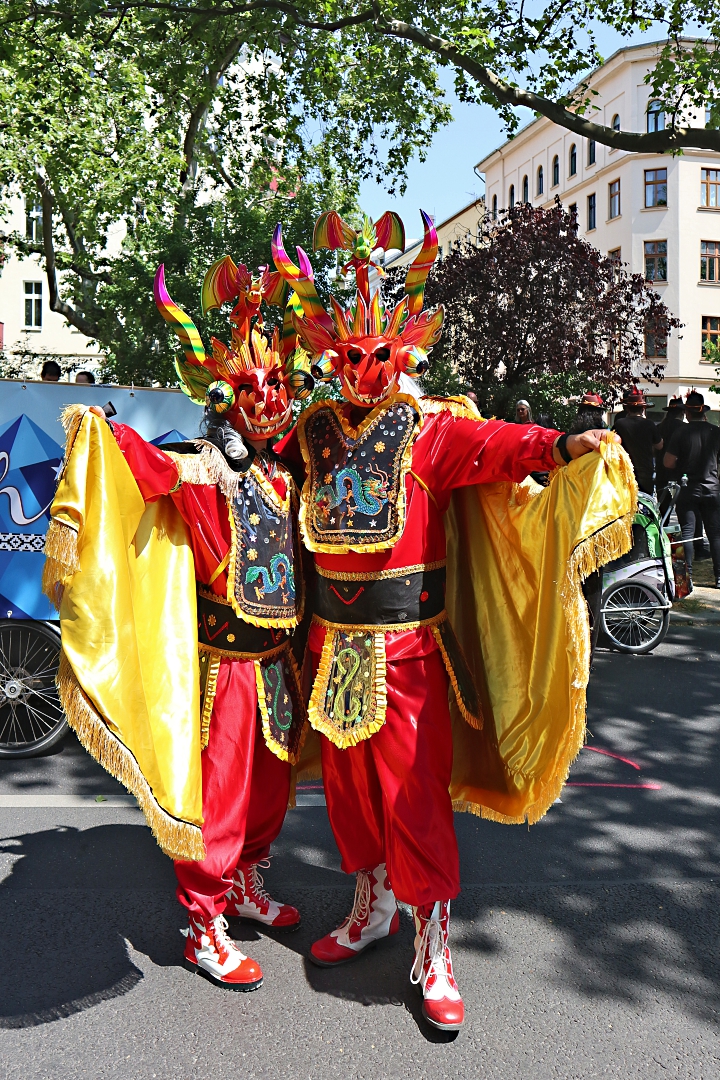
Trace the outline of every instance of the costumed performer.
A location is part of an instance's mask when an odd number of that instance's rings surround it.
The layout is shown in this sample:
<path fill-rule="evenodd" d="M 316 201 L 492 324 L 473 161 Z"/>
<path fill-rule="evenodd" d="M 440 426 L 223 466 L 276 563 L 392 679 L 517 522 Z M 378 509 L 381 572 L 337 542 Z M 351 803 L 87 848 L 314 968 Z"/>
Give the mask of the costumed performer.
<path fill-rule="evenodd" d="M 311 726 L 321 733 L 322 769 L 328 812 L 345 871 L 357 875 L 354 904 L 343 925 L 312 945 L 310 959 L 322 967 L 346 963 L 399 928 L 398 899 L 413 906 L 416 934 L 411 980 L 422 988 L 424 1017 L 438 1029 L 459 1029 L 465 1016 L 448 945 L 450 902 L 459 892 L 459 863 L 452 808 L 467 810 L 505 822 L 537 821 L 556 798 L 583 740 L 588 658 L 588 619 L 580 587 L 581 577 L 628 548 L 635 488 L 628 460 L 611 435 L 591 431 L 574 437 L 537 426 L 485 421 L 468 398 L 419 397 L 400 392 L 400 378 L 421 375 L 428 367 L 427 351 L 439 340 L 444 310 L 423 311 L 424 283 L 438 251 L 432 220 L 424 213 L 424 242 L 406 277 L 406 296 L 390 311 L 367 283 L 372 250 L 404 247 L 403 223 L 391 212 L 357 232 L 331 211 L 317 221 L 313 245 L 350 252 L 344 271 L 356 270 L 357 294 L 348 308 L 332 296 L 330 313 L 323 308 L 314 286 L 310 259 L 298 248 L 298 267 L 285 254 L 279 225 L 273 241 L 274 262 L 300 299 L 293 321 L 317 379 L 339 378 L 343 401 L 327 400 L 309 406 L 276 450 L 287 460 L 303 461 L 306 472 L 300 511 L 301 538 L 314 557 L 317 580 L 309 642 L 314 677 L 308 712 Z M 531 471 L 554 471 L 547 490 L 518 486 Z M 448 703 L 448 682 L 453 688 L 453 716 Z"/>
<path fill-rule="evenodd" d="M 250 991 L 262 985 L 260 964 L 244 955 L 227 932 L 226 916 L 245 917 L 277 930 L 294 930 L 301 922 L 297 909 L 271 899 L 258 870 L 280 830 L 288 804 L 292 766 L 298 759 L 306 718 L 289 637 L 302 615 L 303 587 L 298 557 L 297 498 L 291 475 L 271 450 L 268 440 L 289 425 L 293 392 L 308 393 L 313 381 L 301 372 L 296 378 L 283 361 L 291 337 L 263 333 L 261 301 L 283 304 L 287 289 L 281 276 L 263 267 L 255 277 L 227 256 L 210 267 L 202 288 L 203 313 L 233 299 L 231 346 L 211 338 L 212 355 L 206 355 L 196 326 L 168 295 L 161 265 L 155 279 L 155 300 L 162 315 L 178 334 L 186 356 L 175 363 L 184 390 L 196 403 L 205 405 L 204 437 L 162 449 L 146 442 L 129 426 L 105 421 L 103 410 L 70 409 L 67 462 L 53 505 L 45 585 L 51 595 L 59 594 L 64 656 L 58 681 L 68 718 L 88 750 L 136 795 L 163 849 L 174 857 L 179 899 L 189 913 L 184 965 L 226 989 Z"/>

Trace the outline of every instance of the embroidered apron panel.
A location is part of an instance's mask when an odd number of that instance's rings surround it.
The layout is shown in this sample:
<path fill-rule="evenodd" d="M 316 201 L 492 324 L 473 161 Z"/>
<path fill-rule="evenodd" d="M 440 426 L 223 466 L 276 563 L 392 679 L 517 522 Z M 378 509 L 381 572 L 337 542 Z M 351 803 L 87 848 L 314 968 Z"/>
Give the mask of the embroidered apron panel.
<path fill-rule="evenodd" d="M 299 545 L 296 540 L 289 495 L 283 501 L 255 465 L 239 479 L 237 495 L 230 503 L 235 536 L 234 556 L 229 577 L 236 608 L 243 618 L 254 624 L 292 627 L 297 623 L 301 606 L 301 584 L 296 579 L 295 568 L 300 564 L 296 557 Z"/>
<path fill-rule="evenodd" d="M 266 745 L 279 758 L 297 765 L 302 745 L 304 728 L 307 717 L 302 697 L 299 676 L 292 652 L 288 646 L 277 658 L 255 661 L 258 702 Z"/>
<path fill-rule="evenodd" d="M 405 510 L 404 477 L 410 465 L 411 445 L 417 428 L 418 414 L 411 405 L 401 401 L 384 410 L 354 439 L 344 429 L 340 418 L 331 407 L 321 408 L 309 416 L 303 430 L 308 456 L 309 480 L 304 490 L 301 516 L 306 544 L 311 551 L 373 551 L 391 547 L 402 534 Z"/>
<path fill-rule="evenodd" d="M 328 631 L 311 697 L 308 713 L 312 727 L 324 734 L 339 748 L 344 749 L 370 737 L 384 724 L 386 713 L 386 664 L 384 632 L 357 631 L 348 628 Z"/>

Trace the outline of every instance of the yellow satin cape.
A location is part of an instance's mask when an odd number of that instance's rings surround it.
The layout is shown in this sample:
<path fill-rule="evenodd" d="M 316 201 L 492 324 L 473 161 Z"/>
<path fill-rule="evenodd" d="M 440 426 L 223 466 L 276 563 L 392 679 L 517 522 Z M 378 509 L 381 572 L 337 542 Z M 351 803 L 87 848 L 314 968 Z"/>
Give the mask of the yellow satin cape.
<path fill-rule="evenodd" d="M 450 620 L 472 670 L 482 703 L 483 723 L 477 728 L 462 719 L 452 691 L 450 697 L 453 728 L 454 760 L 450 792 L 455 809 L 509 824 L 538 821 L 557 798 L 585 738 L 585 714 L 590 645 L 588 613 L 580 584 L 592 571 L 630 550 L 637 489 L 630 459 L 618 444 L 602 443 L 599 453 L 591 453 L 555 471 L 547 488 L 499 483 L 456 490 L 445 518 L 448 549 L 446 602 Z M 319 775 L 316 739 L 310 732 L 297 777 L 301 778 Z"/>
<path fill-rule="evenodd" d="M 57 686 L 69 723 L 86 749 L 135 796 L 162 850 L 175 859 L 203 859 L 201 750 L 195 573 L 187 529 L 168 496 L 147 506 L 106 422 L 81 406 L 71 406 L 63 416 L 68 435 L 66 462 L 51 509 L 52 519 L 46 542 L 44 590 L 58 605 L 63 645 Z"/>
<path fill-rule="evenodd" d="M 630 459 L 617 444 L 601 443 L 600 454 L 590 453 L 555 472 L 548 488 L 537 490 L 506 484 L 481 485 L 455 492 L 445 521 L 448 540 L 447 605 L 450 619 L 465 652 L 483 702 L 483 726 L 479 730 L 467 724 L 452 705 L 454 757 L 451 791 L 454 808 L 509 824 L 538 821 L 557 798 L 585 738 L 586 688 L 589 676 L 590 643 L 588 614 L 581 587 L 582 580 L 602 565 L 630 550 L 637 489 Z"/>

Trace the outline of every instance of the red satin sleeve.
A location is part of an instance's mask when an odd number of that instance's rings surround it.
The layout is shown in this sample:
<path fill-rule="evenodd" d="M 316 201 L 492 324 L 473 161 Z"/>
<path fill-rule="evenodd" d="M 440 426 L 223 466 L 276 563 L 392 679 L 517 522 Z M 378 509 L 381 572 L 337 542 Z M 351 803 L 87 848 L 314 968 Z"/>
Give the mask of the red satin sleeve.
<path fill-rule="evenodd" d="M 443 412 L 427 417 L 414 446 L 412 469 L 428 487 L 437 500 L 458 487 L 501 481 L 521 482 L 532 471 L 547 471 L 556 468 L 551 449 L 560 432 L 535 425 L 519 425 L 493 420 L 480 422 Z"/>
<path fill-rule="evenodd" d="M 144 500 L 150 502 L 170 493 L 178 484 L 178 471 L 172 459 L 158 447 L 145 441 L 133 428 L 123 424 L 112 422 L 111 426 L 116 440 L 134 476 Z"/>

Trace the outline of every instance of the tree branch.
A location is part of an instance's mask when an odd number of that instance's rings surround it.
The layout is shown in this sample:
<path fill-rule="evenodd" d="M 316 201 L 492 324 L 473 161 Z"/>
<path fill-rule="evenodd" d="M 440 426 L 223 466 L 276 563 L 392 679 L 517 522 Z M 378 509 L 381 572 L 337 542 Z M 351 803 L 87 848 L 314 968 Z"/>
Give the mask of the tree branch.
<path fill-rule="evenodd" d="M 36 173 L 36 180 L 41 199 L 42 209 L 43 243 L 49 294 L 49 308 L 63 315 L 69 323 L 89 337 L 100 338 L 99 328 L 88 320 L 80 313 L 60 298 L 58 286 L 56 259 L 52 230 L 53 209 L 54 203 L 53 196 L 46 176 L 38 169 Z"/>
<path fill-rule="evenodd" d="M 197 104 L 190 116 L 183 146 L 183 154 L 185 161 L 185 166 L 180 175 L 180 180 L 183 185 L 191 172 L 194 161 L 197 138 L 211 104 L 220 79 L 236 57 L 243 43 L 243 37 L 237 35 L 229 45 L 219 63 L 208 71 L 207 82 L 207 91 L 203 100 Z"/>
<path fill-rule="evenodd" d="M 579 135 L 611 147 L 635 153 L 662 153 L 686 147 L 720 152 L 720 131 L 703 128 L 675 127 L 656 132 L 642 133 L 620 131 L 589 121 L 559 104 L 533 92 L 514 87 L 497 76 L 487 68 L 462 52 L 451 42 L 436 36 L 415 25 L 381 17 L 375 20 L 375 27 L 381 33 L 413 42 L 435 53 L 450 63 L 463 70 L 484 87 L 502 104 L 527 107 L 539 113 L 558 125 Z"/>

